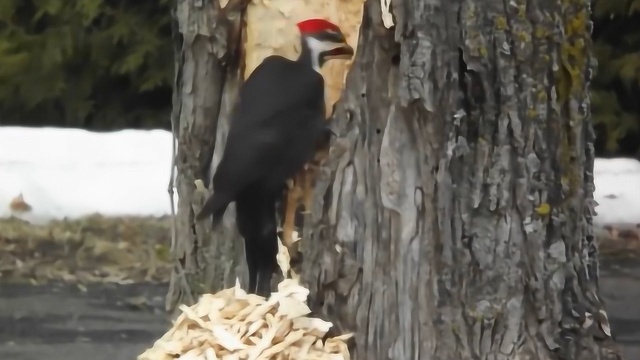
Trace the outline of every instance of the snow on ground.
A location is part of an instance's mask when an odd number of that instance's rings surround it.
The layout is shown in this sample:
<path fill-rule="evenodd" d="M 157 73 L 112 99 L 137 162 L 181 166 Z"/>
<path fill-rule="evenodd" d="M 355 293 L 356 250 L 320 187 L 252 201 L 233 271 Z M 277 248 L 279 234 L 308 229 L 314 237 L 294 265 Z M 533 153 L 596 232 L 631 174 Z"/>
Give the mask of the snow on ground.
<path fill-rule="evenodd" d="M 596 159 L 594 166 L 594 177 L 595 187 L 594 197 L 599 205 L 596 208 L 597 215 L 593 221 L 599 225 L 618 223 L 625 223 L 640 224 L 640 162 L 634 159 L 624 158 L 615 158 L 613 159 Z"/>
<path fill-rule="evenodd" d="M 132 130 L 104 133 L 99 133 L 76 129 L 0 127 L 0 218 L 5 218 L 13 215 L 32 222 L 41 223 L 52 219 L 75 218 L 97 213 L 109 216 L 126 215 L 158 216 L 170 214 L 170 204 L 167 192 L 170 170 L 172 135 L 164 130 L 141 131 Z M 595 198 L 598 203 L 596 220 L 597 224 L 612 223 L 640 223 L 640 162 L 632 159 L 596 159 L 594 172 L 596 187 Z M 22 212 L 12 211 L 9 203 L 21 194 L 32 211 Z"/>
<path fill-rule="evenodd" d="M 0 219 L 13 215 L 35 223 L 45 222 L 57 218 L 76 218 L 99 212 L 106 216 L 127 215 L 159 216 L 170 213 L 170 203 L 167 189 L 169 181 L 172 145 L 172 133 L 162 130 L 127 130 L 104 133 L 91 132 L 79 129 L 4 127 L 0 127 Z M 12 211 L 8 204 L 21 194 L 26 203 L 32 207 L 31 211 L 19 213 Z"/>

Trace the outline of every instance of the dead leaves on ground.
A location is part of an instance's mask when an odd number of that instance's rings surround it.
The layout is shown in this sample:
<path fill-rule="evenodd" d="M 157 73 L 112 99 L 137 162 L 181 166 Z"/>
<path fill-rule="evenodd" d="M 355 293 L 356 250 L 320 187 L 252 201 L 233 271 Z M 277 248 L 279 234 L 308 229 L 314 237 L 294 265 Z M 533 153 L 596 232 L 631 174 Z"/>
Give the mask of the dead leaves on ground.
<path fill-rule="evenodd" d="M 600 228 L 593 228 L 598 239 L 600 256 L 617 259 L 628 258 L 636 258 L 640 256 L 640 224 L 610 224 Z"/>
<path fill-rule="evenodd" d="M 18 219 L 0 219 L 0 281 L 29 281 L 33 283 L 40 283 L 54 280 L 87 284 L 97 282 L 129 283 L 143 281 L 168 282 L 170 271 L 168 251 L 170 231 L 170 218 L 104 217 L 98 215 L 76 220 L 55 221 L 45 225 L 33 225 Z"/>
<path fill-rule="evenodd" d="M 235 288 L 227 289 L 214 294 L 204 294 L 195 305 L 189 307 L 182 305 L 179 309 L 183 312 L 174 323 L 172 328 L 149 349 L 139 356 L 137 360 L 211 360 L 215 359 L 228 360 L 306 359 L 311 360 L 317 359 L 346 360 L 350 358 L 346 342 L 352 334 L 321 340 L 333 324 L 317 318 L 306 317 L 311 311 L 305 304 L 309 291 L 291 279 L 286 279 L 278 285 L 278 290 L 267 301 L 263 297 L 245 293 L 237 283 Z"/>

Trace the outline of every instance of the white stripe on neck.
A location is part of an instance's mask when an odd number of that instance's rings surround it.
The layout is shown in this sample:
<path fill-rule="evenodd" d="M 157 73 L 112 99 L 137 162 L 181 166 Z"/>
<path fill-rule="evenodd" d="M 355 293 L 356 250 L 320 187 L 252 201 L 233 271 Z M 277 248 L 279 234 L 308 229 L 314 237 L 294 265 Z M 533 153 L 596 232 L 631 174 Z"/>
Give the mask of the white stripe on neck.
<path fill-rule="evenodd" d="M 320 55 L 322 52 L 334 49 L 336 44 L 324 42 L 312 37 L 304 37 L 309 50 L 311 58 L 311 62 L 313 69 L 319 73 L 321 67 L 319 62 L 320 60 Z"/>

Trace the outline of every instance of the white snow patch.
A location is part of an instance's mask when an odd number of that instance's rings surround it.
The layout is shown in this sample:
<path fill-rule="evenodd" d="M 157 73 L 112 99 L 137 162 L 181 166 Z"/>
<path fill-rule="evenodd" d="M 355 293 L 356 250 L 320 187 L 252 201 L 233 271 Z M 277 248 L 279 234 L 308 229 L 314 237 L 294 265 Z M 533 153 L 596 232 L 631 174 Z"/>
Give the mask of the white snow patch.
<path fill-rule="evenodd" d="M 624 223 L 629 224 L 635 224 L 640 223 L 640 161 L 634 159 L 624 158 L 615 158 L 613 159 L 596 159 L 594 166 L 594 177 L 595 187 L 594 198 L 599 204 L 596 208 L 597 215 L 594 219 L 594 223 L 598 225 Z"/>
<path fill-rule="evenodd" d="M 127 130 L 105 133 L 98 133 L 77 129 L 0 127 L 0 218 L 15 216 L 34 223 L 42 223 L 53 219 L 76 218 L 98 213 L 108 216 L 136 215 L 141 216 L 160 216 L 170 214 L 170 205 L 167 189 L 170 173 L 172 138 L 171 132 L 161 130 Z M 599 204 L 595 221 L 598 225 L 617 223 L 640 223 L 640 161 L 623 158 L 610 159 L 596 159 L 594 169 L 596 190 L 594 196 Z M 9 203 L 21 193 L 32 209 L 27 212 L 15 212 L 10 209 Z"/>
<path fill-rule="evenodd" d="M 108 216 L 128 215 L 145 216 L 161 216 L 170 213 L 170 203 L 167 191 L 170 174 L 172 143 L 172 133 L 162 130 L 126 130 L 114 132 L 100 133 L 76 129 L 6 127 L 0 127 L 0 218 L 15 216 L 34 223 L 42 223 L 53 219 L 76 218 L 96 213 Z M 33 208 L 27 212 L 15 212 L 10 209 L 9 202 L 20 194 L 24 195 L 24 201 Z"/>

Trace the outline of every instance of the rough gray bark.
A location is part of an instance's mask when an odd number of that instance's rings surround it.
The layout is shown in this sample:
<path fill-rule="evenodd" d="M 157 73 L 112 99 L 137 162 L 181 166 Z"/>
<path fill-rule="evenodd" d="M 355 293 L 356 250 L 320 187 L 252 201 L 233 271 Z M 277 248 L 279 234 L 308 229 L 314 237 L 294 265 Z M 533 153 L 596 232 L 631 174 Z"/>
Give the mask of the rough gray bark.
<path fill-rule="evenodd" d="M 193 304 L 201 293 L 215 291 L 234 284 L 237 272 L 242 274 L 243 268 L 240 264 L 243 252 L 242 244 L 229 217 L 234 214 L 230 210 L 215 234 L 207 222 L 194 223 L 195 214 L 201 207 L 207 195 L 205 191 L 197 190 L 194 182 L 200 178 L 207 186 L 211 178 L 210 166 L 219 162 L 228 130 L 228 115 L 236 96 L 241 79 L 240 73 L 242 13 L 247 0 L 231 0 L 222 10 L 219 1 L 177 0 L 174 16 L 174 35 L 176 42 L 176 72 L 173 99 L 172 126 L 177 145 L 174 162 L 177 170 L 176 187 L 179 197 L 174 223 L 172 246 L 175 265 L 166 302 L 167 309 L 172 310 L 180 303 Z M 174 192 L 171 182 L 169 192 Z"/>
<path fill-rule="evenodd" d="M 310 290 L 314 308 L 346 330 L 355 331 L 356 359 L 619 359 L 612 341 L 607 316 L 598 294 L 597 246 L 593 232 L 593 136 L 588 87 L 595 64 L 590 52 L 589 0 L 423 0 L 392 0 L 396 28 L 388 30 L 382 26 L 380 1 L 367 0 L 357 55 L 333 123 L 339 137 L 332 146 L 330 158 L 316 184 L 316 204 L 306 221 L 301 247 L 304 257 L 302 277 Z"/>

